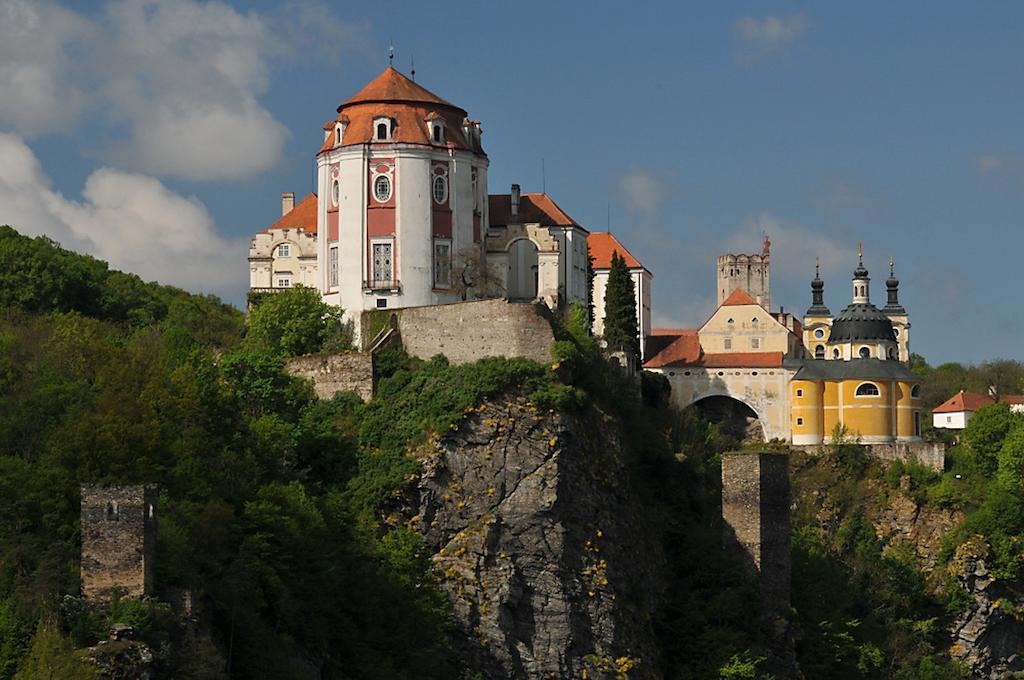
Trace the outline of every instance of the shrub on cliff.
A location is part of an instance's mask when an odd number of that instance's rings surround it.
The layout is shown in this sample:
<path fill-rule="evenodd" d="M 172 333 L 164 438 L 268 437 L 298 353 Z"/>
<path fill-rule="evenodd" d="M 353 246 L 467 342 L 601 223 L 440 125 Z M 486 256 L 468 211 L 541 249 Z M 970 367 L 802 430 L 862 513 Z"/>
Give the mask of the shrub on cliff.
<path fill-rule="evenodd" d="M 261 349 L 286 357 L 316 353 L 344 351 L 351 348 L 353 339 L 351 326 L 343 321 L 343 311 L 336 306 L 325 304 L 316 289 L 297 286 L 269 296 L 253 309 L 249 317 L 246 344 Z"/>

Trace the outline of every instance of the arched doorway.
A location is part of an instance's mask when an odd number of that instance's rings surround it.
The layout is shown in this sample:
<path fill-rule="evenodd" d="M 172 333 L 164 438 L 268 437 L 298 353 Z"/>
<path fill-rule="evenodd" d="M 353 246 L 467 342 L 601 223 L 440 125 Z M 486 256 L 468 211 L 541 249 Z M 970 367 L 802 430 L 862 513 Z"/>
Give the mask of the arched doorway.
<path fill-rule="evenodd" d="M 732 397 L 724 395 L 716 395 L 702 398 L 693 403 L 690 407 L 696 409 L 702 418 L 717 425 L 721 433 L 740 442 L 762 442 L 766 441 L 764 426 L 755 410 L 744 402 Z"/>
<path fill-rule="evenodd" d="M 537 298 L 539 269 L 537 245 L 533 241 L 523 238 L 513 242 L 508 248 L 509 259 L 508 298 L 514 300 L 533 300 Z"/>

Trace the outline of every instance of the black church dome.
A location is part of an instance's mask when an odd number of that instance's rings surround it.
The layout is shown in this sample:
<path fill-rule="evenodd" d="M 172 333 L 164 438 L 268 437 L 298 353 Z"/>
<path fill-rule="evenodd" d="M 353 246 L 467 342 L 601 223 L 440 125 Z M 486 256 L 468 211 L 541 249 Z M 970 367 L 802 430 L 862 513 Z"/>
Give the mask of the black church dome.
<path fill-rule="evenodd" d="M 847 306 L 834 320 L 832 324 L 829 339 L 830 343 L 854 341 L 896 341 L 896 336 L 891 320 L 871 303 L 854 303 Z"/>

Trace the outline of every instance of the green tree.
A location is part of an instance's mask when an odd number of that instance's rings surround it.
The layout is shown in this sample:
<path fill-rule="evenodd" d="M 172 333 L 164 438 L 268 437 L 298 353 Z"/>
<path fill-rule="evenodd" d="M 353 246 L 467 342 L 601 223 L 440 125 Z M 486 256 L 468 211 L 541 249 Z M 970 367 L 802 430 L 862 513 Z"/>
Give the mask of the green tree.
<path fill-rule="evenodd" d="M 246 342 L 250 345 L 284 356 L 297 356 L 324 351 L 331 352 L 349 349 L 353 343 L 351 329 L 343 320 L 343 310 L 324 303 L 316 290 L 301 286 L 296 286 L 266 298 L 251 312 Z"/>
<path fill-rule="evenodd" d="M 1015 421 L 1015 417 L 1007 403 L 996 403 L 979 408 L 970 419 L 962 434 L 962 440 L 974 454 L 976 462 L 985 473 L 990 474 L 996 471 L 998 455 L 1005 439 Z"/>
<path fill-rule="evenodd" d="M 75 652 L 71 642 L 60 633 L 56 626 L 40 621 L 29 652 L 14 679 L 19 680 L 92 680 L 98 676 L 97 669 L 81 659 Z"/>
<path fill-rule="evenodd" d="M 624 260 L 616 250 L 612 254 L 612 259 L 605 294 L 605 312 L 603 337 L 608 348 L 613 351 L 631 351 L 639 358 L 639 339 L 634 284 Z"/>

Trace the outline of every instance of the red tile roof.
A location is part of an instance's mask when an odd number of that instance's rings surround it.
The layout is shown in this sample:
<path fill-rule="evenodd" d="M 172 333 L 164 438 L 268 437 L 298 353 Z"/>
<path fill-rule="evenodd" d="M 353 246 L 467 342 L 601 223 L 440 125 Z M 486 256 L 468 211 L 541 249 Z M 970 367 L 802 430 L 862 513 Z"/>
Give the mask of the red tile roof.
<path fill-rule="evenodd" d="M 612 253 L 616 251 L 625 261 L 626 266 L 631 269 L 644 268 L 642 264 L 632 255 L 614 235 L 609 232 L 591 232 L 588 237 L 588 245 L 595 269 L 609 269 L 611 265 Z"/>
<path fill-rule="evenodd" d="M 692 364 L 700 359 L 701 351 L 697 329 L 684 329 L 676 331 L 677 335 L 661 334 L 653 335 L 648 338 L 646 350 L 650 357 L 644 364 L 645 368 L 655 368 L 678 364 Z"/>
<path fill-rule="evenodd" d="M 269 232 L 271 229 L 288 228 L 300 228 L 309 233 L 317 233 L 317 196 L 311 193 L 290 211 L 277 220 L 265 231 Z"/>
<path fill-rule="evenodd" d="M 379 103 L 408 102 L 437 104 L 454 108 L 459 108 L 439 97 L 393 68 L 389 66 L 361 90 L 338 107 L 339 114 L 343 109 L 355 104 L 372 102 Z"/>
<path fill-rule="evenodd" d="M 968 392 L 961 391 L 933 410 L 934 413 L 973 412 L 984 406 L 995 403 L 995 400 L 987 395 Z M 1001 395 L 1000 401 L 1010 404 L 1024 404 L 1024 396 L 1016 395 Z"/>
<path fill-rule="evenodd" d="M 538 223 L 544 226 L 572 226 L 583 228 L 577 222 L 566 213 L 545 193 L 521 194 L 518 214 L 515 218 L 511 214 L 511 194 L 493 194 L 488 197 L 489 202 L 490 224 L 496 226 L 505 226 L 512 224 Z"/>
<path fill-rule="evenodd" d="M 337 108 L 338 116 L 324 124 L 323 129 L 329 133 L 320 149 L 321 153 L 339 145 L 335 122 L 345 122 L 345 131 L 340 143 L 345 146 L 375 142 L 374 118 L 386 117 L 394 120 L 392 139 L 385 143 L 402 143 L 435 146 L 430 137 L 427 121 L 439 119 L 443 121 L 445 147 L 466 149 L 482 153 L 482 149 L 475 147 L 463 132 L 463 124 L 467 117 L 466 111 L 435 95 L 391 67 L 389 67 L 360 91 Z"/>
<path fill-rule="evenodd" d="M 758 302 L 754 299 L 742 288 L 736 288 L 723 302 L 721 306 L 754 305 L 758 305 Z"/>

